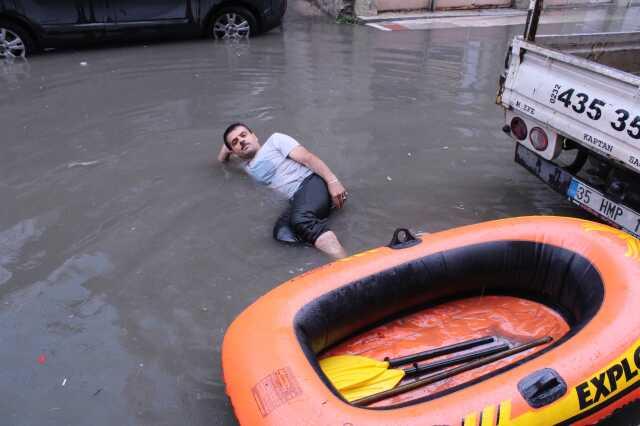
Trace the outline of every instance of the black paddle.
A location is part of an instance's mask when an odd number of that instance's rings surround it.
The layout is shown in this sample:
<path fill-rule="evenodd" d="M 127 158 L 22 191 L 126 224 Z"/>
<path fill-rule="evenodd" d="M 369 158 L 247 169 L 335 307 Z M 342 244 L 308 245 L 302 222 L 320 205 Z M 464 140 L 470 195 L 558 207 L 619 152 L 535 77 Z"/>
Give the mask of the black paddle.
<path fill-rule="evenodd" d="M 390 397 L 404 393 L 420 387 L 428 385 L 493 362 L 527 350 L 537 346 L 551 342 L 554 339 L 548 336 L 512 348 L 468 363 L 442 372 L 436 373 L 401 386 L 352 401 L 352 404 L 358 406 L 366 406 Z"/>

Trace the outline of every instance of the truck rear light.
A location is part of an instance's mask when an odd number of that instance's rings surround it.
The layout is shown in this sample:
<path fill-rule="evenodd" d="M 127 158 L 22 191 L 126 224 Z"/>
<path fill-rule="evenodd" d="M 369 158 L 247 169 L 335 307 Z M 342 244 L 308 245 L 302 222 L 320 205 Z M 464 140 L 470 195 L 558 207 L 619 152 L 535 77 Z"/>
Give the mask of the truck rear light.
<path fill-rule="evenodd" d="M 511 121 L 510 125 L 511 131 L 515 138 L 521 141 L 526 139 L 527 135 L 527 128 L 526 124 L 522 118 L 518 117 L 514 117 Z"/>
<path fill-rule="evenodd" d="M 543 129 L 539 127 L 535 127 L 531 130 L 529 138 L 532 145 L 535 149 L 539 151 L 543 151 L 547 148 L 548 144 L 548 139 L 546 134 Z"/>

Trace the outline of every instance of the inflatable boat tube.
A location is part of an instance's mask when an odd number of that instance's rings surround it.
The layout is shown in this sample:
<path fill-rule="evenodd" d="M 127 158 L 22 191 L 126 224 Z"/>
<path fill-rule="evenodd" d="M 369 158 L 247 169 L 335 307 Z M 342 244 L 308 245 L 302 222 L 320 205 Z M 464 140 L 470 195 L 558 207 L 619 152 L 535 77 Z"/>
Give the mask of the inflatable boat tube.
<path fill-rule="evenodd" d="M 227 330 L 222 347 L 223 376 L 237 418 L 242 425 L 519 425 L 592 424 L 610 415 L 617 409 L 640 397 L 640 316 L 637 309 L 640 298 L 640 241 L 614 228 L 583 220 L 553 217 L 523 217 L 489 222 L 421 236 L 416 240 L 394 238 L 392 244 L 346 258 L 300 275 L 269 292 L 240 314 Z M 481 295 L 517 296 L 543 303 L 561 314 L 570 328 L 564 336 L 533 354 L 466 383 L 407 403 L 379 408 L 353 406 L 340 396 L 319 367 L 318 355 L 347 338 L 393 318 L 425 306 Z"/>

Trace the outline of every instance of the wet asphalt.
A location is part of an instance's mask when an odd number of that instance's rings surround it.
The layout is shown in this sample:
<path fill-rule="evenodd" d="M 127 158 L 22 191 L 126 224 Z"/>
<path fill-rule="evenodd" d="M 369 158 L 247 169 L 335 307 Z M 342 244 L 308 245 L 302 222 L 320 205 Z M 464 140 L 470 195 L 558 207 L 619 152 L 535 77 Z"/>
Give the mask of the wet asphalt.
<path fill-rule="evenodd" d="M 49 52 L 25 62 L 0 65 L 0 347 L 0 411 L 3 425 L 227 425 L 235 422 L 221 379 L 220 348 L 225 329 L 240 311 L 279 283 L 329 260 L 313 249 L 282 246 L 271 239 L 271 226 L 286 204 L 252 182 L 236 168 L 215 163 L 223 129 L 232 121 L 245 121 L 264 139 L 274 131 L 289 133 L 326 161 L 352 194 L 346 208 L 334 215 L 331 225 L 351 254 L 388 243 L 395 227 L 431 232 L 497 218 L 546 214 L 588 217 L 514 163 L 514 144 L 502 133 L 503 113 L 493 102 L 508 40 L 522 29 L 518 26 L 420 31 L 384 32 L 363 26 L 339 25 L 303 3 L 292 3 L 283 27 L 245 43 L 215 43 L 204 40 L 105 46 Z M 247 343 L 259 363 L 260 350 Z"/>

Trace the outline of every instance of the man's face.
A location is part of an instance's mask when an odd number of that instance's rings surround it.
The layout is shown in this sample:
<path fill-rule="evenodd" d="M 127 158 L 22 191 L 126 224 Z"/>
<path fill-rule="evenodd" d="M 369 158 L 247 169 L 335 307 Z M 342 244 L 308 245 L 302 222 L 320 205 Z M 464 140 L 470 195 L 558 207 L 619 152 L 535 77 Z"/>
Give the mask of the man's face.
<path fill-rule="evenodd" d="M 254 157 L 260 147 L 257 136 L 252 132 L 243 126 L 238 126 L 227 135 L 227 141 L 231 147 L 232 153 L 243 159 L 250 159 Z"/>

